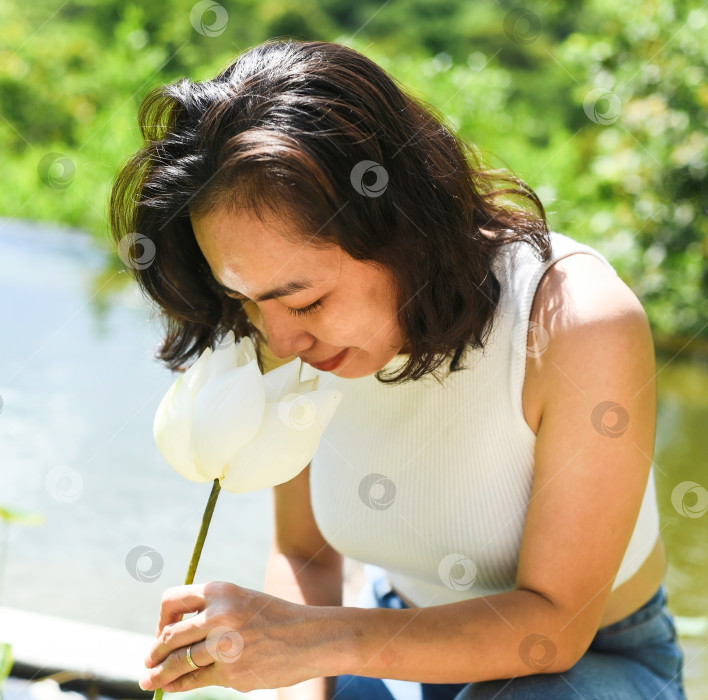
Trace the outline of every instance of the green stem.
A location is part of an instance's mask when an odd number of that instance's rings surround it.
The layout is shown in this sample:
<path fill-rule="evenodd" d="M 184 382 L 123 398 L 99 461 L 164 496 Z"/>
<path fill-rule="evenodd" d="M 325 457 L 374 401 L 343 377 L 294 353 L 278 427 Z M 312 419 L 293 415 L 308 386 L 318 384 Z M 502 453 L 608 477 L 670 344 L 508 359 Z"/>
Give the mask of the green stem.
<path fill-rule="evenodd" d="M 194 580 L 196 572 L 208 530 L 220 490 L 219 478 L 215 478 L 213 484 L 212 489 L 204 512 L 199 532 L 193 550 L 187 573 L 185 579 L 185 585 L 191 585 Z M 157 688 L 154 693 L 153 700 L 162 700 L 163 692 L 161 688 Z M 181 621 L 183 616 L 178 619 Z"/>

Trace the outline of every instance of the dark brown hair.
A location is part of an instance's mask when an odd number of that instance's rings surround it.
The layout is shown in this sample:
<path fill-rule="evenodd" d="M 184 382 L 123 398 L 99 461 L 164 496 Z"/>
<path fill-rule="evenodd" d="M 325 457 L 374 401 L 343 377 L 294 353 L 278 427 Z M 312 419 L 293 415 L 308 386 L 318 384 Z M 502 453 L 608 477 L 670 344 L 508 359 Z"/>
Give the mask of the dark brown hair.
<path fill-rule="evenodd" d="M 297 234 L 315 244 L 336 244 L 355 259 L 375 262 L 391 270 L 398 287 L 399 324 L 410 345 L 410 358 L 396 376 L 375 375 L 380 381 L 399 382 L 418 379 L 438 368 L 449 357 L 454 371 L 466 346 L 484 348 L 500 296 L 500 285 L 490 266 L 496 247 L 523 240 L 536 248 L 544 261 L 550 255 L 550 239 L 542 203 L 526 184 L 506 171 L 485 168 L 477 151 L 457 137 L 434 107 L 410 96 L 398 82 L 370 59 L 343 45 L 323 41 L 269 40 L 243 53 L 211 80 L 196 83 L 186 79 L 150 90 L 141 104 L 138 119 L 145 144 L 118 171 L 110 197 L 110 224 L 122 259 L 131 267 L 143 292 L 159 305 L 167 322 L 166 336 L 157 357 L 174 370 L 233 329 L 237 339 L 251 334 L 258 348 L 263 340 L 248 318 L 240 301 L 228 297 L 217 287 L 193 234 L 189 213 L 199 217 L 217 207 L 246 208 L 262 219 L 267 212 L 292 221 Z"/>

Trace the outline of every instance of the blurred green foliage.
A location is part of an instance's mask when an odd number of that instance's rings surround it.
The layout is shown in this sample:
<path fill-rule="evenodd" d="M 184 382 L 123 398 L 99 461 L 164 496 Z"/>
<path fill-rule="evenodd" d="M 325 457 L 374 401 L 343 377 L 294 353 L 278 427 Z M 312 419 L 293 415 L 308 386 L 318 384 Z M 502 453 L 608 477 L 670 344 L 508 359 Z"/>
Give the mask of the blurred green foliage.
<path fill-rule="evenodd" d="M 89 229 L 107 241 L 106 202 L 112 177 L 122 161 L 140 145 L 136 115 L 142 97 L 153 86 L 185 77 L 207 79 L 243 50 L 267 38 L 284 37 L 338 41 L 365 53 L 445 116 L 448 124 L 479 149 L 491 165 L 512 169 L 536 190 L 546 206 L 551 227 L 596 247 L 608 257 L 645 305 L 657 337 L 708 342 L 708 225 L 706 218 L 708 66 L 708 11 L 700 0 L 600 0 L 515 3 L 510 1 L 430 0 L 222 0 L 164 0 L 160 3 L 123 0 L 39 0 L 17 4 L 2 0 L 0 7 L 0 143 L 5 157 L 5 182 L 0 191 L 0 215 L 56 221 Z"/>

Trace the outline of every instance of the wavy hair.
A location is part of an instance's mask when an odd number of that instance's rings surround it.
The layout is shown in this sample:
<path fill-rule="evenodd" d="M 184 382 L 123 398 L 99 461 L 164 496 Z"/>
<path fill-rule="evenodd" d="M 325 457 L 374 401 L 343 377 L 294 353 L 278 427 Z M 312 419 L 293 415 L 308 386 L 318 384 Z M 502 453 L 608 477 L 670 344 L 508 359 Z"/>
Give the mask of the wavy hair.
<path fill-rule="evenodd" d="M 456 371 L 465 347 L 484 348 L 500 297 L 500 284 L 490 268 L 497 247 L 524 240 L 546 261 L 550 254 L 550 237 L 542 204 L 531 188 L 509 172 L 485 167 L 477 150 L 457 137 L 434 106 L 413 97 L 391 76 L 363 54 L 333 42 L 269 40 L 244 52 L 209 81 L 195 82 L 185 79 L 149 91 L 137 114 L 144 145 L 119 168 L 110 195 L 110 226 L 123 260 L 127 261 L 142 291 L 159 306 L 166 321 L 165 337 L 156 357 L 175 370 L 233 329 L 237 339 L 251 335 L 261 356 L 263 337 L 249 319 L 241 302 L 220 291 L 196 242 L 190 219 L 223 206 L 235 211 L 246 208 L 260 218 L 273 213 L 295 223 L 294 232 L 316 245 L 336 244 L 356 260 L 375 262 L 391 270 L 397 286 L 399 323 L 410 347 L 409 361 L 394 375 L 375 374 L 379 381 L 393 383 L 419 379 L 450 359 L 449 371 Z"/>

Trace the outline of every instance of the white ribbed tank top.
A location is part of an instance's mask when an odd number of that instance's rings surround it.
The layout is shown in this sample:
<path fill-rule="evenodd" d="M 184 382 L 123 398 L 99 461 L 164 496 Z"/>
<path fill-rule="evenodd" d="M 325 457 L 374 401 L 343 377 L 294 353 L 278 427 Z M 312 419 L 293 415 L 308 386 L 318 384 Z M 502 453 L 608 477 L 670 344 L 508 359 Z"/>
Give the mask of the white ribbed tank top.
<path fill-rule="evenodd" d="M 542 263 L 528 243 L 514 243 L 500 248 L 493 267 L 502 288 L 494 325 L 484 350 L 467 350 L 460 361 L 467 369 L 446 374 L 441 384 L 429 376 L 398 386 L 383 385 L 372 375 L 350 380 L 319 370 L 319 388 L 339 388 L 344 395 L 310 464 L 310 487 L 313 512 L 320 531 L 331 546 L 345 556 L 383 568 L 390 584 L 416 606 L 440 605 L 514 589 L 525 515 L 532 485 L 535 435 L 523 417 L 522 393 L 527 353 L 543 351 L 543 331 L 536 333 L 535 346 L 527 347 L 530 313 L 535 291 L 544 272 L 557 260 L 575 253 L 591 253 L 614 269 L 601 253 L 564 235 L 551 232 L 552 258 Z M 654 546 L 659 530 L 654 478 L 650 472 L 641 509 L 612 590 L 636 572 Z M 401 367 L 407 357 L 397 354 L 385 368 Z"/>

